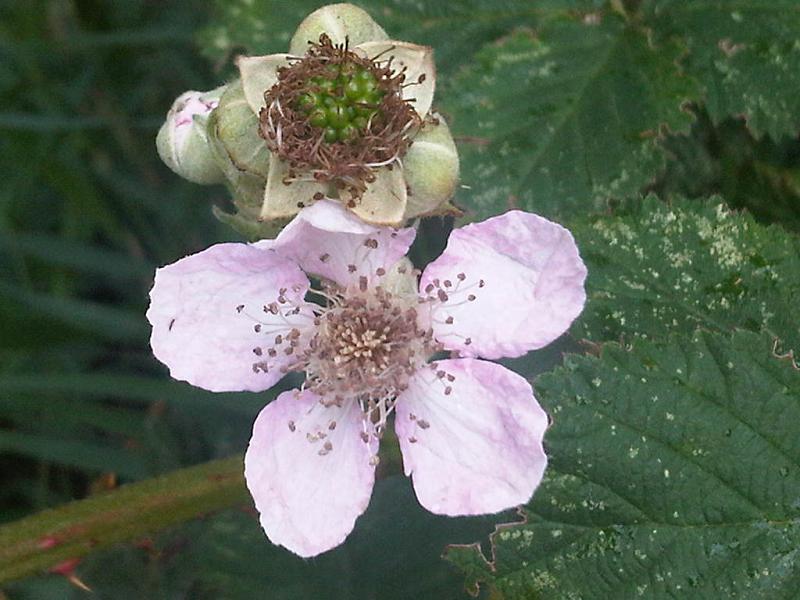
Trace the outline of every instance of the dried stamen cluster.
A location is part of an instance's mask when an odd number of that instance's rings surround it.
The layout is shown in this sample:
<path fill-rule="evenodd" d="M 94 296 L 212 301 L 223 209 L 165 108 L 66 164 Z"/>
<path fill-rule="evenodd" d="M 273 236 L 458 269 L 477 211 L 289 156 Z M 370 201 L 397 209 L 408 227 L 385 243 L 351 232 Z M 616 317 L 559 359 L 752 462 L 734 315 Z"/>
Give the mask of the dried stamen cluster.
<path fill-rule="evenodd" d="M 332 302 L 316 320 L 318 327 L 309 347 L 307 371 L 311 389 L 324 398 L 324 402 L 340 404 L 345 398 L 359 398 L 369 413 L 383 400 L 390 400 L 407 388 L 408 379 L 437 349 L 430 330 L 424 330 L 419 326 L 415 298 L 409 299 L 398 297 L 379 286 L 355 295 L 346 295 L 334 289 L 328 290 Z"/>
<path fill-rule="evenodd" d="M 366 189 L 366 184 L 375 180 L 371 169 L 392 165 L 404 155 L 410 144 L 410 137 L 421 124 L 420 118 L 408 100 L 404 100 L 401 93 L 403 87 L 421 82 L 405 82 L 405 68 L 395 71 L 392 56 L 363 57 L 350 50 L 346 44 L 334 45 L 324 33 L 317 43 L 313 43 L 305 56 L 293 60 L 290 66 L 279 69 L 277 83 L 265 93 L 266 106 L 260 111 L 260 133 L 271 151 L 291 165 L 287 183 L 302 178 L 333 182 L 339 189 L 346 190 L 353 206 Z"/>

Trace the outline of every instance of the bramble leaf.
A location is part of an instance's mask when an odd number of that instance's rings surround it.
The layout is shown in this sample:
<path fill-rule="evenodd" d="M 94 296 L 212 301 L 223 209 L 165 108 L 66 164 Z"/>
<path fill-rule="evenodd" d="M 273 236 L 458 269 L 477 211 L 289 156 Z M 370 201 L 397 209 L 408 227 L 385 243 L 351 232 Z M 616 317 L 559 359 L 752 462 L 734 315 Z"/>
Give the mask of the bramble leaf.
<path fill-rule="evenodd" d="M 661 148 L 656 143 L 660 130 L 687 131 L 694 118 L 681 105 L 699 95 L 692 81 L 682 75 L 675 64 L 683 49 L 675 43 L 653 47 L 644 32 L 633 28 L 613 14 L 592 19 L 571 17 L 555 20 L 533 33 L 520 32 L 478 53 L 477 61 L 449 82 L 443 81 L 445 113 L 452 115 L 452 125 L 462 157 L 462 183 L 470 188 L 455 199 L 469 211 L 469 219 L 481 219 L 515 207 L 555 217 L 605 207 L 608 197 L 620 197 L 636 192 L 655 178 L 662 164 Z"/>
<path fill-rule="evenodd" d="M 505 600 L 540 598 L 729 598 L 794 598 L 800 569 L 800 370 L 791 361 L 774 356 L 772 336 L 741 331 L 730 336 L 700 332 L 691 340 L 683 338 L 661 344 L 639 340 L 631 350 L 608 344 L 600 358 L 571 357 L 564 368 L 539 378 L 536 387 L 538 397 L 555 422 L 545 438 L 552 466 L 528 507 L 526 524 L 501 526 L 492 537 L 493 562 L 488 562 L 477 546 L 451 546 L 446 557 L 464 571 L 473 592 L 484 581 Z"/>
<path fill-rule="evenodd" d="M 717 199 L 704 203 L 697 201 L 678 201 L 668 206 L 651 196 L 620 216 L 596 218 L 574 224 L 573 230 L 589 272 L 587 287 L 589 301 L 577 327 L 578 334 L 594 342 L 634 337 L 661 338 L 674 333 L 689 335 L 699 326 L 709 330 L 726 331 L 741 328 L 759 331 L 764 327 L 780 339 L 785 348 L 800 351 L 800 323 L 795 300 L 800 293 L 800 239 L 777 226 L 766 227 L 757 223 L 747 213 L 732 213 Z"/>
<path fill-rule="evenodd" d="M 776 139 L 786 135 L 794 136 L 800 128 L 800 6 L 795 0 L 717 0 L 702 2 L 687 2 L 683 0 L 650 0 L 645 3 L 643 18 L 659 39 L 678 38 L 685 42 L 689 50 L 682 64 L 688 74 L 696 78 L 705 87 L 705 103 L 714 121 L 719 122 L 729 116 L 744 115 L 752 132 L 760 137 L 766 133 Z"/>

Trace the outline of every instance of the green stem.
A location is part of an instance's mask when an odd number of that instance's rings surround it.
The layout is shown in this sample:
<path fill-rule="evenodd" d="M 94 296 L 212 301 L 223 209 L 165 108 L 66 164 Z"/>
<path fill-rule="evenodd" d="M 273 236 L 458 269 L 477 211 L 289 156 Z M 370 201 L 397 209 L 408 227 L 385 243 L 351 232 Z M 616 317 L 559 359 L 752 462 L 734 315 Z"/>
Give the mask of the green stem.
<path fill-rule="evenodd" d="M 67 560 L 80 558 L 93 551 L 115 543 L 134 540 L 173 525 L 192 519 L 210 511 L 247 503 L 250 499 L 243 481 L 243 460 L 241 455 L 177 471 L 148 481 L 125 485 L 116 490 L 57 507 L 0 527 L 0 583 L 39 573 Z"/>

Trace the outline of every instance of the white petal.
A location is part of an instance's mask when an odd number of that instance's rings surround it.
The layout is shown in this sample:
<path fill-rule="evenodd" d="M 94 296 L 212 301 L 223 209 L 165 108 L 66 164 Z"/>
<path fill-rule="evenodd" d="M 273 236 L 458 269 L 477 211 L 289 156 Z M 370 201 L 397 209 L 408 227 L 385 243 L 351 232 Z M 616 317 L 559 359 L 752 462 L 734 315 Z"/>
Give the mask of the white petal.
<path fill-rule="evenodd" d="M 514 357 L 547 345 L 565 332 L 584 307 L 586 269 L 570 232 L 559 225 L 536 215 L 520 211 L 511 211 L 503 215 L 457 229 L 451 234 L 444 253 L 428 266 L 421 277 L 420 288 L 422 292 L 445 300 L 432 305 L 434 335 L 447 349 L 459 351 L 463 355 L 489 358 Z M 445 294 L 432 289 L 438 281 Z M 447 280 L 453 287 L 443 287 Z"/>
<path fill-rule="evenodd" d="M 341 544 L 353 528 L 357 517 L 367 509 L 374 481 L 374 467 L 371 461 L 377 450 L 375 446 L 364 442 L 361 437 L 363 415 L 355 401 L 346 402 L 343 407 L 326 407 L 319 403 L 319 397 L 310 392 L 286 391 L 261 411 L 254 425 L 253 434 L 245 458 L 245 478 L 260 515 L 260 522 L 270 540 L 303 557 L 311 557 Z"/>
<path fill-rule="evenodd" d="M 392 228 L 367 224 L 356 217 L 338 202 L 331 200 L 320 200 L 301 211 L 293 221 L 288 224 L 278 236 L 272 246 L 276 251 L 296 261 L 305 272 L 329 279 L 345 287 L 359 284 L 361 277 L 366 277 L 369 283 L 376 278 L 378 269 L 389 270 L 407 251 L 415 235 L 415 229 L 409 228 L 396 230 Z"/>
<path fill-rule="evenodd" d="M 281 369 L 295 359 L 281 352 L 285 346 L 277 346 L 278 355 L 270 358 L 268 350 L 273 348 L 276 335 L 289 333 L 293 327 L 304 328 L 314 319 L 303 299 L 308 287 L 308 280 L 295 263 L 271 251 L 240 244 L 219 244 L 157 270 L 147 317 L 152 326 L 151 345 L 155 356 L 169 367 L 172 377 L 212 391 L 262 391 L 269 388 L 283 376 Z M 285 297 L 301 309 L 300 314 L 287 316 L 264 313 L 263 306 L 276 300 L 282 288 L 286 288 Z"/>
<path fill-rule="evenodd" d="M 453 516 L 494 513 L 527 502 L 541 481 L 547 462 L 542 443 L 548 420 L 546 415 L 535 399 L 531 387 L 525 379 L 500 365 L 475 359 L 438 360 L 435 368 L 455 378 L 452 382 L 427 368 L 420 370 L 397 400 L 395 427 L 402 451 L 405 474 L 412 476 L 414 488 L 420 503 L 431 512 Z"/>
<path fill-rule="evenodd" d="M 421 118 L 425 118 L 429 111 L 432 104 L 435 89 L 436 73 L 432 48 L 405 42 L 388 40 L 363 43 L 352 49 L 363 56 L 370 59 L 377 57 L 378 62 L 393 58 L 391 65 L 394 72 L 400 72 L 405 68 L 405 84 L 402 93 L 404 99 L 413 99 L 412 105 Z"/>

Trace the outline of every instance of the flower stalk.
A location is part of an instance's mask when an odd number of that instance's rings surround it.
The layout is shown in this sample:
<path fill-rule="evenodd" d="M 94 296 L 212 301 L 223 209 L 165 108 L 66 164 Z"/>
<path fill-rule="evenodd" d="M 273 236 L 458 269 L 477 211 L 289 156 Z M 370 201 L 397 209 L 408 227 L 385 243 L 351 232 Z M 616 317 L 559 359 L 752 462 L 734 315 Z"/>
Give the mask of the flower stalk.
<path fill-rule="evenodd" d="M 239 455 L 180 470 L 152 479 L 123 486 L 116 490 L 57 507 L 0 527 L 0 584 L 49 570 L 67 561 L 74 561 L 96 550 L 117 543 L 135 540 L 210 512 L 230 507 L 250 505 L 250 499 L 243 480 L 243 458 Z"/>

